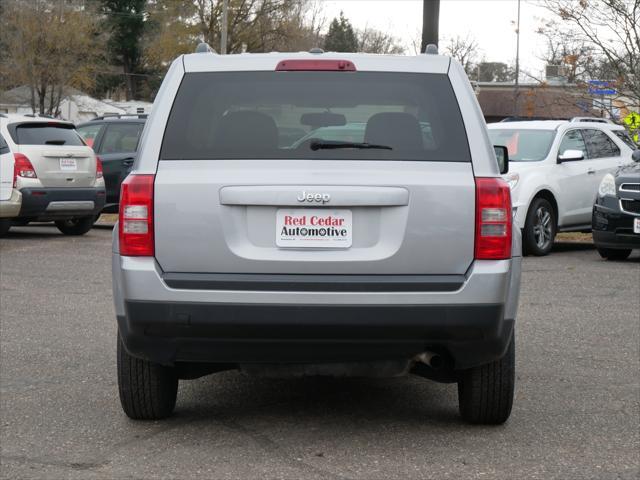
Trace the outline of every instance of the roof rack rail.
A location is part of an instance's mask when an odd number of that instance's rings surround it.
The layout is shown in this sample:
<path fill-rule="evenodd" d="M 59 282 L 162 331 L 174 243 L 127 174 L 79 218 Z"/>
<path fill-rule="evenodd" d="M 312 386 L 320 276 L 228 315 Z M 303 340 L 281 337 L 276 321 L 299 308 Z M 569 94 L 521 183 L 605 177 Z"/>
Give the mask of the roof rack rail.
<path fill-rule="evenodd" d="M 34 118 L 38 118 L 57 119 L 54 117 L 49 115 L 45 115 L 36 113 L 33 113 L 29 114 L 23 114 L 22 116 Z"/>
<path fill-rule="evenodd" d="M 208 43 L 204 42 L 202 42 L 198 44 L 196 48 L 195 53 L 212 53 L 216 54 L 217 53 L 214 49 L 210 47 Z"/>
<path fill-rule="evenodd" d="M 570 119 L 570 122 L 585 122 L 600 123 L 604 123 L 610 124 L 614 123 L 610 120 L 605 118 L 597 117 L 574 117 Z"/>
<path fill-rule="evenodd" d="M 142 119 L 146 119 L 148 118 L 148 114 L 147 113 L 141 114 L 143 113 L 134 113 L 130 114 L 107 114 L 90 119 L 89 121 L 94 121 L 103 120 L 111 118 L 122 118 L 129 117 Z"/>

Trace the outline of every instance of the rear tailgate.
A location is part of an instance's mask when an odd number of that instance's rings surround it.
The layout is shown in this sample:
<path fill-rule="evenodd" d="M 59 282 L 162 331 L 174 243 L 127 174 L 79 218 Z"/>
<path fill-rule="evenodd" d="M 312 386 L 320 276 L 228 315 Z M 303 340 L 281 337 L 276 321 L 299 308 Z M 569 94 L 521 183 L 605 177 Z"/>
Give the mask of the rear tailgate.
<path fill-rule="evenodd" d="M 291 71 L 188 72 L 183 78 L 164 131 L 154 186 L 155 257 L 165 272 L 229 273 L 402 274 L 464 274 L 474 259 L 475 183 L 467 137 L 458 105 L 447 74 L 361 71 Z M 341 126 L 353 132 L 347 140 L 330 137 L 331 127 Z"/>
<path fill-rule="evenodd" d="M 43 187 L 90 187 L 94 185 L 96 177 L 96 158 L 92 149 L 84 144 L 71 124 L 53 122 L 31 122 L 9 125 L 9 130 L 17 146 L 17 153 L 23 154 L 30 160 Z"/>
<path fill-rule="evenodd" d="M 419 162 L 372 162 L 363 170 L 361 162 L 314 162 L 311 170 L 307 162 L 273 161 L 163 161 L 159 163 L 155 186 L 155 244 L 157 261 L 165 272 L 367 274 L 464 274 L 473 260 L 475 187 L 471 163 Z M 301 192 L 329 194 L 331 198 L 326 205 L 301 207 L 312 214 L 350 211 L 352 224 L 351 246 L 344 248 L 300 247 L 294 248 L 278 247 L 277 242 L 280 232 L 276 222 L 278 210 L 300 209 Z M 266 178 L 280 181 L 265 183 Z"/>

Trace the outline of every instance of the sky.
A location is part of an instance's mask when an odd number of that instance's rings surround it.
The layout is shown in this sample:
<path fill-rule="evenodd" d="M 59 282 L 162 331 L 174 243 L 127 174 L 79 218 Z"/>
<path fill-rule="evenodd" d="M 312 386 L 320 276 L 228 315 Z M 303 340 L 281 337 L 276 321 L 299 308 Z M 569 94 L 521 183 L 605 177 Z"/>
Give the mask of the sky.
<path fill-rule="evenodd" d="M 489 61 L 500 61 L 514 65 L 516 53 L 516 33 L 515 22 L 517 18 L 518 0 L 441 0 L 440 9 L 440 31 L 441 47 L 446 43 L 446 39 L 459 35 L 463 37 L 469 35 L 473 36 L 479 44 L 480 56 Z M 324 10 L 328 22 L 342 11 L 355 27 L 361 29 L 367 26 L 376 29 L 392 32 L 407 48 L 407 53 L 414 53 L 413 44 L 421 37 L 422 19 L 422 0 L 323 0 Z M 545 50 L 543 38 L 534 32 L 544 19 L 552 16 L 534 0 L 521 0 L 520 39 L 520 62 L 522 71 L 540 77 L 544 69 L 544 62 L 539 59 Z"/>

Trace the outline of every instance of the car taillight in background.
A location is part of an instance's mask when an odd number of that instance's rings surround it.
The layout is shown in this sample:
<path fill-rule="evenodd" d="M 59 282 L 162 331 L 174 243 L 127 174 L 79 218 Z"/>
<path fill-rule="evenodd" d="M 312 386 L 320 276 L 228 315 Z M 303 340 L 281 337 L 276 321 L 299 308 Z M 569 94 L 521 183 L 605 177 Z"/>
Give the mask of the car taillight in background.
<path fill-rule="evenodd" d="M 100 157 L 96 156 L 96 179 L 104 178 L 103 177 L 103 166 Z"/>
<path fill-rule="evenodd" d="M 37 178 L 37 175 L 33 166 L 28 158 L 24 154 L 18 153 L 14 153 L 14 170 L 13 185 L 15 189 L 17 186 L 17 177 L 30 178 Z"/>
<path fill-rule="evenodd" d="M 512 254 L 512 215 L 510 191 L 509 185 L 501 178 L 476 178 L 476 221 L 475 244 L 475 259 L 483 260 L 492 259 L 510 259 Z"/>
<path fill-rule="evenodd" d="M 155 175 L 144 175 L 134 174 L 128 176 L 122 184 L 121 191 L 119 217 L 119 250 L 121 256 L 154 256 L 154 248 L 153 207 L 154 183 Z"/>

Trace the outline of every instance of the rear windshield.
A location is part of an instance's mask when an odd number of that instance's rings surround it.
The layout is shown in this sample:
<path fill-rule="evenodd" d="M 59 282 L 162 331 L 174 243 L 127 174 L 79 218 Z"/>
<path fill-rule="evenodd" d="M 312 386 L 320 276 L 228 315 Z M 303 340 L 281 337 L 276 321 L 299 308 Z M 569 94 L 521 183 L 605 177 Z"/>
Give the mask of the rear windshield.
<path fill-rule="evenodd" d="M 504 146 L 508 148 L 509 161 L 522 162 L 545 160 L 550 150 L 556 132 L 551 130 L 508 129 L 489 129 L 489 135 L 493 145 Z"/>
<path fill-rule="evenodd" d="M 9 126 L 9 131 L 13 139 L 16 144 L 31 145 L 51 145 L 80 146 L 84 145 L 83 141 L 74 129 L 73 125 L 56 123 L 35 122 L 33 123 L 25 123 Z"/>
<path fill-rule="evenodd" d="M 185 75 L 174 103 L 167 125 L 161 151 L 161 159 L 169 160 L 192 159 L 302 159 L 438 161 L 469 162 L 470 156 L 466 134 L 455 96 L 447 75 L 370 72 L 225 72 L 221 73 L 193 73 Z"/>

